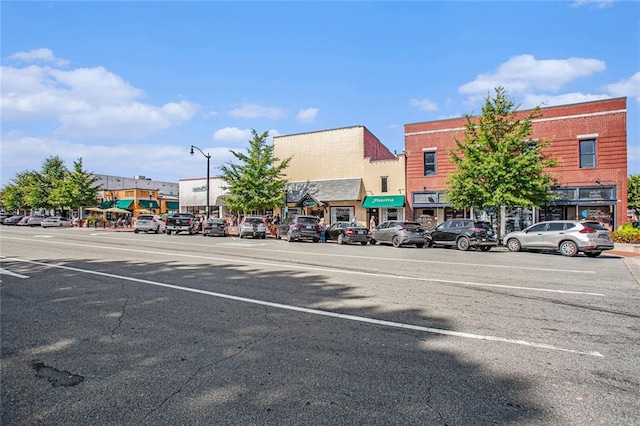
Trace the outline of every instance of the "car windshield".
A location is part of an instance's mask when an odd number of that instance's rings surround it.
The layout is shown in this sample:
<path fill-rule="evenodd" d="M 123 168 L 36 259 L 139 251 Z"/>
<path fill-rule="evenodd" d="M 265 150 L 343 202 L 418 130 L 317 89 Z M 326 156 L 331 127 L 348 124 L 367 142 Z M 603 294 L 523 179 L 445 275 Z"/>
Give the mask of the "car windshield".
<path fill-rule="evenodd" d="M 404 221 L 403 226 L 408 229 L 412 229 L 421 228 L 421 225 L 417 222 L 405 222 Z"/>
<path fill-rule="evenodd" d="M 153 220 L 153 216 L 147 215 L 140 215 L 138 218 L 138 220 Z"/>
<path fill-rule="evenodd" d="M 583 225 L 586 229 L 587 228 L 600 231 L 603 230 L 608 230 L 608 229 L 597 222 L 584 222 Z"/>
<path fill-rule="evenodd" d="M 263 222 L 261 218 L 251 217 L 250 218 L 246 218 L 245 222 L 251 224 L 259 224 L 263 223 Z"/>
<path fill-rule="evenodd" d="M 475 222 L 474 225 L 474 227 L 478 228 L 482 228 L 486 230 L 492 230 L 490 224 L 486 222 Z"/>

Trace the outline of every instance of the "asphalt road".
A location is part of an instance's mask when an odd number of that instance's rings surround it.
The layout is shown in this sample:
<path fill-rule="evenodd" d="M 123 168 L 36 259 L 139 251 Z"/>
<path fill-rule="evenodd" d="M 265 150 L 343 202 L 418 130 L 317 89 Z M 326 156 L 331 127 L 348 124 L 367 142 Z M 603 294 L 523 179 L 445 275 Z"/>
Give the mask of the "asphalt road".
<path fill-rule="evenodd" d="M 87 229 L 0 228 L 2 280 L 0 289 L 2 425 L 212 425 L 311 425 L 504 424 L 585 425 L 640 424 L 640 285 L 632 273 L 634 260 L 608 255 L 595 259 L 531 253 L 483 252 L 405 247 L 345 245 L 193 236 L 119 233 Z"/>

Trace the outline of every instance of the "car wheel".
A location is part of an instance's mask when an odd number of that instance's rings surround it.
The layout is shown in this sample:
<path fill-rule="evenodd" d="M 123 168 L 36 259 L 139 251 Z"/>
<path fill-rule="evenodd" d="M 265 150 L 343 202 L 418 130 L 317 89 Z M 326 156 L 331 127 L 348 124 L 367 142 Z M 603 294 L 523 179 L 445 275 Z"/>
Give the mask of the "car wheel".
<path fill-rule="evenodd" d="M 600 251 L 596 251 L 594 252 L 585 252 L 584 254 L 589 257 L 598 257 L 601 253 Z"/>
<path fill-rule="evenodd" d="M 469 248 L 470 243 L 468 238 L 463 236 L 463 237 L 458 238 L 457 242 L 456 240 L 456 245 L 459 251 L 467 251 Z"/>
<path fill-rule="evenodd" d="M 337 239 L 337 243 L 341 245 L 345 243 L 344 238 L 345 237 L 341 234 L 339 234 Z"/>
<path fill-rule="evenodd" d="M 487 252 L 491 250 L 491 246 L 480 246 L 479 249 L 484 252 Z"/>
<path fill-rule="evenodd" d="M 507 241 L 507 248 L 512 252 L 517 252 L 521 250 L 521 244 L 518 239 L 512 238 Z"/>
<path fill-rule="evenodd" d="M 287 232 L 286 239 L 287 242 L 292 242 L 295 240 L 292 237 L 290 232 Z"/>
<path fill-rule="evenodd" d="M 156 233 L 154 234 L 158 234 L 159 232 L 160 227 L 158 227 L 160 226 L 156 227 L 154 232 Z"/>
<path fill-rule="evenodd" d="M 166 230 L 166 234 L 169 235 L 171 235 L 171 230 Z"/>
<path fill-rule="evenodd" d="M 134 229 L 134 233 L 136 234 L 140 232 L 139 231 L 138 229 Z"/>
<path fill-rule="evenodd" d="M 372 238 L 370 241 L 371 246 L 372 245 L 374 245 L 378 242 L 376 240 Z"/>
<path fill-rule="evenodd" d="M 392 243 L 393 247 L 397 248 L 401 246 L 401 241 L 399 237 L 398 236 L 394 236 L 392 240 Z"/>
<path fill-rule="evenodd" d="M 363 246 L 367 245 L 367 242 L 366 241 L 362 241 L 360 244 Z"/>
<path fill-rule="evenodd" d="M 559 249 L 560 253 L 564 256 L 571 257 L 576 256 L 578 253 L 578 248 L 576 244 L 572 241 L 564 241 L 560 243 Z"/>
<path fill-rule="evenodd" d="M 417 246 L 415 247 L 420 248 L 422 248 L 426 245 L 423 243 L 419 243 L 415 245 Z"/>
<path fill-rule="evenodd" d="M 321 240 L 319 238 L 313 238 L 313 243 L 317 243 Z"/>

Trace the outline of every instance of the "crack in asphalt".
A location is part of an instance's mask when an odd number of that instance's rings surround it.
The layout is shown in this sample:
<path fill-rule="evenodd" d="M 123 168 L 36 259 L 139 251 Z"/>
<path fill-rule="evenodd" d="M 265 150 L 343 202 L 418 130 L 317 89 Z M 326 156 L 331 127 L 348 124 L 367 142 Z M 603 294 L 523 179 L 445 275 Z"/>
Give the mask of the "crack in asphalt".
<path fill-rule="evenodd" d="M 250 342 L 243 346 L 239 347 L 237 351 L 216 361 L 209 363 L 198 368 L 181 383 L 178 388 L 164 399 L 154 408 L 147 412 L 141 420 L 141 423 L 145 422 L 148 418 L 158 411 L 168 402 L 181 392 L 183 388 L 189 384 L 194 378 L 200 374 L 200 372 L 221 364 L 243 353 L 246 349 L 263 341 L 269 337 L 273 332 L 269 331 L 261 337 L 254 340 L 255 341 Z M 268 307 L 264 306 L 266 311 L 265 316 L 270 323 L 276 325 L 268 316 Z"/>
<path fill-rule="evenodd" d="M 111 330 L 110 337 L 112 340 L 116 340 L 114 336 L 116 332 L 122 325 L 123 319 L 126 313 L 126 308 L 130 297 L 126 291 L 125 290 L 125 285 L 123 281 L 121 284 L 122 288 L 121 287 L 122 291 L 126 297 L 124 303 L 122 304 L 121 313 L 118 318 L 118 322 L 116 326 Z"/>

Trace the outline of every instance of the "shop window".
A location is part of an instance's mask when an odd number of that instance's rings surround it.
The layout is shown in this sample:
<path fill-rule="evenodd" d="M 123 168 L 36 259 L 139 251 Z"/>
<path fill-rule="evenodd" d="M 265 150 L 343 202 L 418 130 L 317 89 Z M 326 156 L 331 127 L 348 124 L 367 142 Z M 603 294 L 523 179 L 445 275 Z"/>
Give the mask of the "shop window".
<path fill-rule="evenodd" d="M 382 176 L 381 179 L 381 192 L 383 193 L 387 193 L 388 191 L 388 177 L 386 176 Z"/>
<path fill-rule="evenodd" d="M 580 168 L 592 168 L 596 167 L 596 139 L 590 139 L 588 140 L 579 140 L 580 158 Z"/>
<path fill-rule="evenodd" d="M 436 174 L 436 152 L 434 151 L 430 151 L 428 152 L 424 152 L 424 174 L 425 176 L 429 175 L 433 175 Z"/>

